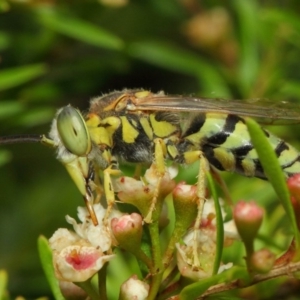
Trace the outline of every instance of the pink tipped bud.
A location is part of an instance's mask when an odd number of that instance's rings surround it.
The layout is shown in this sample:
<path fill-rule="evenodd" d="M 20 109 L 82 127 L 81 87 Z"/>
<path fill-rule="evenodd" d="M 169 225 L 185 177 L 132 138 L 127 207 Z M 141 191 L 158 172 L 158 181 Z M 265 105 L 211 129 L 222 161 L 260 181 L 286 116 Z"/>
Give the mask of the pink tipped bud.
<path fill-rule="evenodd" d="M 300 174 L 296 174 L 287 179 L 287 185 L 291 195 L 291 200 L 295 214 L 299 230 L 300 228 Z"/>
<path fill-rule="evenodd" d="M 293 197 L 298 201 L 296 202 L 300 203 L 300 174 L 296 174 L 287 179 L 287 185 L 292 197 Z"/>
<path fill-rule="evenodd" d="M 240 201 L 235 205 L 233 213 L 233 217 L 238 231 L 240 236 L 245 244 L 249 245 L 253 243 L 254 239 L 255 238 L 262 223 L 264 212 L 264 210 L 260 207 L 253 201 L 248 202 Z"/>
<path fill-rule="evenodd" d="M 261 250 L 254 252 L 251 256 L 250 260 L 250 264 L 251 270 L 253 270 L 255 272 L 264 274 L 269 272 L 272 268 L 274 266 L 275 260 L 275 256 L 270 250 L 266 249 L 261 249 Z"/>
<path fill-rule="evenodd" d="M 176 222 L 180 222 L 185 229 L 189 227 L 195 219 L 197 215 L 198 202 L 199 200 L 197 196 L 197 187 L 193 185 L 188 185 L 183 182 L 181 182 L 174 188 L 173 193 L 173 200 L 176 218 Z"/>
<path fill-rule="evenodd" d="M 127 250 L 131 252 L 135 252 L 137 248 L 139 248 L 141 240 L 142 234 L 142 216 L 136 213 L 132 213 L 131 215 L 124 215 L 119 218 L 112 218 L 111 225 L 112 231 L 117 241 L 123 249 Z"/>

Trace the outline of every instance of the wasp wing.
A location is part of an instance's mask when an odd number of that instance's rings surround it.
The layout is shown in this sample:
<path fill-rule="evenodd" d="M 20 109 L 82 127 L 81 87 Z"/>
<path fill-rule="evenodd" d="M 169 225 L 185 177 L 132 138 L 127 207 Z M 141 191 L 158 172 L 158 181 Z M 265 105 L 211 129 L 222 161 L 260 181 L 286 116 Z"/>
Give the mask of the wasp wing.
<path fill-rule="evenodd" d="M 134 105 L 135 110 L 171 111 L 186 112 L 215 113 L 231 114 L 241 116 L 248 116 L 254 118 L 261 124 L 296 124 L 300 123 L 300 105 L 293 103 L 284 101 L 278 102 L 273 101 L 263 98 L 257 98 L 245 100 L 229 100 L 218 98 L 201 98 L 180 96 L 176 96 L 156 94 L 152 94 L 151 96 L 143 98 L 139 98 Z"/>

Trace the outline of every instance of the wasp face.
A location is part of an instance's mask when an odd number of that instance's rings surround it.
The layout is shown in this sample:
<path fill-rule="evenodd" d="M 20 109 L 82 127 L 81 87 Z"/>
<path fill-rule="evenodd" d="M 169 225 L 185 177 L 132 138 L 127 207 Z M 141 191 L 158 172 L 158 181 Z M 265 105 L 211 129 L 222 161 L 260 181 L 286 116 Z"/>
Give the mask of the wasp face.
<path fill-rule="evenodd" d="M 85 156 L 90 153 L 92 146 L 90 135 L 85 122 L 80 112 L 72 106 L 68 105 L 68 106 L 61 108 L 57 113 L 56 117 L 53 121 L 51 129 L 49 135 L 51 139 L 55 142 L 58 148 L 64 148 L 58 150 L 58 153 L 66 151 L 76 156 Z"/>

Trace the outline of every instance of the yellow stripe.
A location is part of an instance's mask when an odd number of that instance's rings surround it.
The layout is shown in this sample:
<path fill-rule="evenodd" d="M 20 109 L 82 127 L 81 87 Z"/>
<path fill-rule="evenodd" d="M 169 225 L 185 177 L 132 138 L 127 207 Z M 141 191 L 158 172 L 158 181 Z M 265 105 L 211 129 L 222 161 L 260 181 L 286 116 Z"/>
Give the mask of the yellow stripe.
<path fill-rule="evenodd" d="M 236 125 L 234 131 L 228 136 L 226 140 L 221 146 L 225 148 L 232 149 L 238 148 L 244 145 L 244 144 L 248 144 L 250 140 L 250 137 L 246 126 L 243 122 L 239 121 Z"/>
<path fill-rule="evenodd" d="M 122 136 L 123 140 L 127 143 L 134 143 L 136 138 L 139 134 L 139 132 L 133 127 L 125 116 L 121 116 L 122 128 Z"/>
<path fill-rule="evenodd" d="M 140 119 L 140 123 L 149 139 L 150 140 L 152 141 L 153 139 L 153 132 L 149 123 L 148 118 L 144 117 L 141 117 Z"/>
<path fill-rule="evenodd" d="M 173 145 L 167 145 L 167 151 L 169 155 L 170 155 L 172 159 L 175 159 L 179 154 L 177 149 L 175 145 L 171 144 Z"/>
<path fill-rule="evenodd" d="M 188 140 L 195 145 L 201 144 L 202 141 L 220 132 L 222 132 L 226 121 L 227 115 L 210 113 L 206 113 L 206 119 L 199 131 L 186 137 L 187 141 Z"/>
<path fill-rule="evenodd" d="M 153 132 L 157 137 L 164 138 L 170 136 L 170 135 L 178 130 L 177 126 L 172 125 L 170 122 L 164 121 L 157 121 L 155 118 L 155 114 L 151 114 L 150 117 L 150 121 L 153 131 Z"/>
<path fill-rule="evenodd" d="M 221 164 L 226 171 L 234 171 L 235 169 L 235 164 L 236 162 L 235 157 L 232 152 L 229 151 L 231 150 L 226 150 L 228 149 L 218 147 L 213 150 L 214 152 L 214 156 Z"/>
<path fill-rule="evenodd" d="M 256 166 L 253 160 L 245 159 L 241 162 L 241 164 L 244 170 L 244 175 L 250 177 L 254 176 L 256 168 Z"/>

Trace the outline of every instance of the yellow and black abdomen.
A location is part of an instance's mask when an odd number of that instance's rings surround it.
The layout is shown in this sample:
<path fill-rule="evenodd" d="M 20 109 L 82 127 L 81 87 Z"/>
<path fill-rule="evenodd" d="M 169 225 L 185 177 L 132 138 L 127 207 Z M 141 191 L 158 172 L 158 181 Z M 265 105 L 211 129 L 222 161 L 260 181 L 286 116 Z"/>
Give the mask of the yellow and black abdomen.
<path fill-rule="evenodd" d="M 235 115 L 211 113 L 205 114 L 194 114 L 184 129 L 178 148 L 178 153 L 183 153 L 186 151 L 201 150 L 210 163 L 218 169 L 226 171 L 236 172 L 246 176 L 253 176 L 261 178 L 266 178 L 256 151 L 253 146 L 245 122 L 242 118 Z M 286 176 L 290 176 L 296 173 L 300 173 L 300 158 L 297 150 L 287 143 L 264 130 L 267 137 L 278 158 L 280 164 Z"/>

